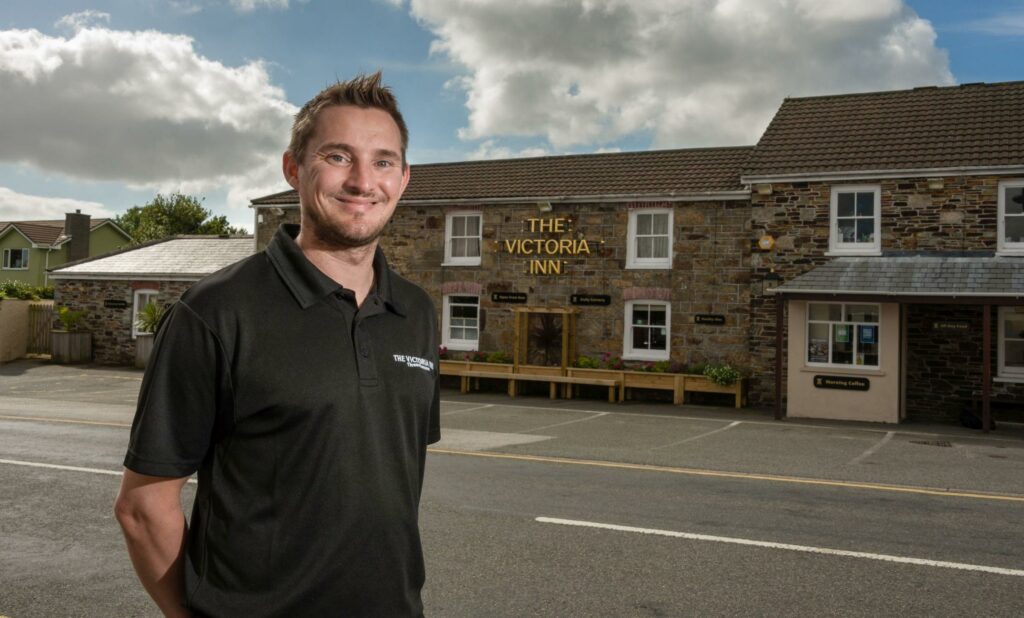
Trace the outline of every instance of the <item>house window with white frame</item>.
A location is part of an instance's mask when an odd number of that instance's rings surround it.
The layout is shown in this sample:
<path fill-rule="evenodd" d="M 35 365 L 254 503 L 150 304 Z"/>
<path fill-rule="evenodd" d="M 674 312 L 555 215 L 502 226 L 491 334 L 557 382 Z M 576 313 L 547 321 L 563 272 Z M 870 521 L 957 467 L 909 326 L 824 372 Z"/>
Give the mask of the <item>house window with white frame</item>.
<path fill-rule="evenodd" d="M 2 267 L 5 270 L 27 270 L 29 266 L 29 249 L 25 248 L 19 249 L 4 249 Z"/>
<path fill-rule="evenodd" d="M 479 265 L 481 261 L 481 246 L 482 212 L 453 212 L 446 215 L 445 254 L 444 265 Z"/>
<path fill-rule="evenodd" d="M 838 186 L 832 188 L 830 206 L 830 252 L 842 254 L 879 254 L 881 250 L 881 226 L 880 199 L 881 191 L 879 186 Z"/>
<path fill-rule="evenodd" d="M 673 213 L 671 209 L 663 208 L 659 209 L 638 209 L 629 211 L 628 230 L 628 251 L 626 267 L 636 269 L 667 269 L 672 267 L 673 224 Z"/>
<path fill-rule="evenodd" d="M 1000 182 L 998 200 L 998 239 L 997 248 L 1001 253 L 1024 254 L 1024 179 L 1014 179 Z"/>
<path fill-rule="evenodd" d="M 806 364 L 817 366 L 835 366 L 839 367 L 860 366 L 867 368 L 879 368 L 879 305 L 873 304 L 835 303 L 809 303 L 807 310 L 807 343 Z"/>
<path fill-rule="evenodd" d="M 646 300 L 635 300 L 626 302 L 624 346 L 623 358 L 634 360 L 666 360 L 670 358 L 671 306 L 669 302 Z"/>
<path fill-rule="evenodd" d="M 152 289 L 139 289 L 134 291 L 132 318 L 132 327 L 131 331 L 133 340 L 139 336 L 139 322 L 143 308 L 149 303 L 157 303 L 158 290 Z"/>
<path fill-rule="evenodd" d="M 1003 378 L 1017 378 L 1024 381 L 1024 307 L 999 307 L 998 339 L 998 369 L 997 376 Z"/>
<path fill-rule="evenodd" d="M 444 296 L 443 302 L 442 345 L 451 350 L 476 351 L 478 347 L 480 324 L 480 309 L 479 297 L 474 295 L 465 295 L 453 294 Z"/>

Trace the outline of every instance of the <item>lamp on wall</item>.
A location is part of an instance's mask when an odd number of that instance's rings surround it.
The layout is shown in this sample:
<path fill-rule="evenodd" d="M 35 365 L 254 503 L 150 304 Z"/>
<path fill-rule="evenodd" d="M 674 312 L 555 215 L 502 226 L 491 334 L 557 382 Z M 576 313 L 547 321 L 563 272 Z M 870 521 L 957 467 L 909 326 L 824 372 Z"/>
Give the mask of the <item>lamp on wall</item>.
<path fill-rule="evenodd" d="M 927 186 L 929 190 L 936 191 L 944 189 L 944 178 L 929 178 L 927 181 Z"/>
<path fill-rule="evenodd" d="M 538 202 L 537 207 L 538 211 L 542 213 L 548 213 L 552 211 L 552 206 L 550 202 L 544 201 L 546 202 Z"/>
<path fill-rule="evenodd" d="M 756 192 L 760 195 L 770 195 L 773 189 L 771 184 L 767 183 L 757 184 L 756 183 L 755 188 Z"/>

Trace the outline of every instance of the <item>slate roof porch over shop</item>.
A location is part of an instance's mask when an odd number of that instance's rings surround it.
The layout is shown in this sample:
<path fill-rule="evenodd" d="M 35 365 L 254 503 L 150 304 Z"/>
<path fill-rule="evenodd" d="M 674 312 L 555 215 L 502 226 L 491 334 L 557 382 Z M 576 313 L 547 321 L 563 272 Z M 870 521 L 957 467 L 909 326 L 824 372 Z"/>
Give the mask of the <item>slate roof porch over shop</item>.
<path fill-rule="evenodd" d="M 465 200 L 492 202 L 532 200 L 613 199 L 619 201 L 633 199 L 749 199 L 749 189 L 740 182 L 739 172 L 753 147 L 751 146 L 592 154 L 411 165 L 411 179 L 401 201 L 405 203 L 440 203 Z M 297 193 L 292 190 L 252 200 L 254 206 L 297 204 Z"/>
<path fill-rule="evenodd" d="M 981 252 L 960 254 L 891 254 L 880 257 L 840 257 L 794 278 L 774 290 L 775 294 L 788 299 L 803 299 L 868 300 L 898 302 L 948 302 L 1024 305 L 1024 257 L 998 257 Z"/>

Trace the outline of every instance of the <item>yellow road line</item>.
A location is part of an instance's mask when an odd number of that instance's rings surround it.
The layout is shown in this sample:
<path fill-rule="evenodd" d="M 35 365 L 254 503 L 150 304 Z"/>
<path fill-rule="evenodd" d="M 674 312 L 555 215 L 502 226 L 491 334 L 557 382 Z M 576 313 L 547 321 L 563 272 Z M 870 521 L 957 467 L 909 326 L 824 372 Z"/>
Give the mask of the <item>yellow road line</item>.
<path fill-rule="evenodd" d="M 959 491 L 932 488 L 808 478 L 763 474 L 721 471 L 665 466 L 567 458 L 559 457 L 498 453 L 435 448 L 431 447 L 428 452 L 439 454 L 522 461 L 538 463 L 549 463 L 677 474 L 696 476 L 777 482 L 915 494 L 1024 503 L 1024 495 Z M 119 423 L 75 420 L 54 418 L 0 415 L 0 419 L 92 425 L 126 428 L 132 425 L 125 423 Z"/>
<path fill-rule="evenodd" d="M 795 477 L 776 475 L 721 471 L 642 464 L 626 463 L 556 457 L 455 450 L 451 449 L 429 448 L 430 453 L 533 462 L 538 463 L 549 463 L 677 474 L 695 476 L 754 480 L 859 489 L 951 497 L 1016 502 L 1024 502 L 1024 495 L 957 491 L 934 488 L 919 487 Z"/>
<path fill-rule="evenodd" d="M 116 427 L 122 428 L 131 426 L 130 424 L 122 423 L 106 422 L 68 419 L 45 417 L 13 416 L 11 415 L 0 415 L 0 419 L 5 420 L 33 421 L 40 422 L 65 423 L 73 424 L 92 425 Z"/>

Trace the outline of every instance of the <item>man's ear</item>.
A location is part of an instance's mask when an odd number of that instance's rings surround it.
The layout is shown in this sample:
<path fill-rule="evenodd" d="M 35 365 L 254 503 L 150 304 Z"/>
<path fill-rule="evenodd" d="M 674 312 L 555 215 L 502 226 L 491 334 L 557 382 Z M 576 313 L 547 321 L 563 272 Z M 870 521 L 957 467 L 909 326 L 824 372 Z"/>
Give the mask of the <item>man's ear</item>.
<path fill-rule="evenodd" d="M 299 188 L 299 178 L 298 180 L 299 168 L 298 163 L 291 152 L 292 151 L 285 151 L 282 158 L 282 168 L 285 179 L 293 189 L 298 190 Z"/>
<path fill-rule="evenodd" d="M 411 166 L 406 163 L 404 166 L 402 184 L 401 189 L 401 193 L 404 193 L 404 191 L 407 186 L 411 176 Z"/>

